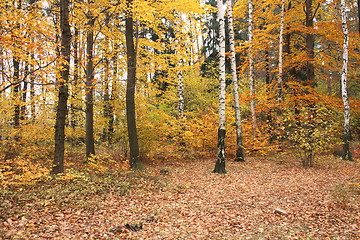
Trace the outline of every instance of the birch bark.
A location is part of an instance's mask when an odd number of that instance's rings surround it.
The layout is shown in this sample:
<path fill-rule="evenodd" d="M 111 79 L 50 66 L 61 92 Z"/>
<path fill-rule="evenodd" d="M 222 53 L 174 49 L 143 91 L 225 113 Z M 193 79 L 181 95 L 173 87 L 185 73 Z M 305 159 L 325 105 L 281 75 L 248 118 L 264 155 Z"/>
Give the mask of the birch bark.
<path fill-rule="evenodd" d="M 230 51 L 231 73 L 233 86 L 234 102 L 235 113 L 236 135 L 237 143 L 236 148 L 236 152 L 235 161 L 245 161 L 244 155 L 243 144 L 242 128 L 241 123 L 241 111 L 239 97 L 238 85 L 238 81 L 236 71 L 236 64 L 235 43 L 234 30 L 233 25 L 232 4 L 232 0 L 227 0 L 228 12 L 228 19 L 229 39 Z"/>
<path fill-rule="evenodd" d="M 255 81 L 254 66 L 253 45 L 253 0 L 249 0 L 248 5 L 249 24 L 248 28 L 249 40 L 249 71 L 250 91 L 250 108 L 252 116 L 252 120 L 253 134 L 255 137 L 256 125 L 256 117 L 255 100 L 256 102 L 255 95 Z"/>
<path fill-rule="evenodd" d="M 346 11 L 346 0 L 341 0 L 341 11 L 342 29 L 344 38 L 343 47 L 343 53 L 342 57 L 343 63 L 341 74 L 341 90 L 344 108 L 344 126 L 343 149 L 343 160 L 352 160 L 350 149 L 350 142 L 351 138 L 350 129 L 350 107 L 348 95 L 347 90 L 347 82 L 348 62 L 348 58 L 349 36 L 349 32 L 347 24 Z"/>
<path fill-rule="evenodd" d="M 183 74 L 182 70 L 179 70 L 177 74 L 178 82 L 177 86 L 178 104 L 177 108 L 178 112 L 178 118 L 181 119 L 183 118 L 184 114 L 184 85 Z"/>
<path fill-rule="evenodd" d="M 279 57 L 278 62 L 279 60 L 278 67 L 278 103 L 281 103 L 283 100 L 283 56 L 283 44 L 284 24 L 284 19 L 285 7 L 284 0 L 282 0 L 281 3 L 281 15 L 280 24 L 279 43 Z"/>
<path fill-rule="evenodd" d="M 225 87 L 226 89 L 225 74 L 225 18 L 225 14 L 226 6 L 223 2 L 223 0 L 217 0 L 217 11 L 218 9 L 217 15 L 219 26 L 219 61 L 220 59 L 219 68 L 219 80 L 220 84 L 219 99 L 219 117 L 218 136 L 218 140 L 217 149 L 218 147 L 217 159 L 215 167 L 214 172 L 219 173 L 226 173 L 225 160 L 225 142 L 226 130 L 225 125 L 226 119 L 225 104 L 226 94 Z"/>

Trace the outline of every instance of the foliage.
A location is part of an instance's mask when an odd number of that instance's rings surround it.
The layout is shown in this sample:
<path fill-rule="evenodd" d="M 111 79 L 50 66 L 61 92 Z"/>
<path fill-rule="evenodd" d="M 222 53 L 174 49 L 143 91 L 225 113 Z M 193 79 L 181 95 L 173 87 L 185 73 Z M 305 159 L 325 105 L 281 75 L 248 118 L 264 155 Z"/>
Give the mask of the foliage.
<path fill-rule="evenodd" d="M 286 104 L 292 105 L 294 110 L 284 113 L 284 123 L 282 127 L 286 132 L 290 140 L 295 143 L 295 147 L 301 155 L 302 162 L 304 167 L 311 167 L 313 163 L 316 154 L 317 154 L 332 150 L 335 146 L 341 144 L 341 116 L 336 108 L 330 106 L 337 106 L 338 102 L 332 102 L 332 99 L 328 99 L 324 96 L 319 95 L 315 92 L 310 92 L 305 88 L 295 84 L 291 85 L 293 90 L 298 92 L 302 95 L 295 98 L 287 100 Z"/>

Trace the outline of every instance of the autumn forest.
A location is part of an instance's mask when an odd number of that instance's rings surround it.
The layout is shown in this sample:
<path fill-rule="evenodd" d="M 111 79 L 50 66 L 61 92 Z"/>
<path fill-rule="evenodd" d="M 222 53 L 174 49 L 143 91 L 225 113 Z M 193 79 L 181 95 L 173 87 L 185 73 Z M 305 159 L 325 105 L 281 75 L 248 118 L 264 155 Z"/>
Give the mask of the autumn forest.
<path fill-rule="evenodd" d="M 9 239 L 303 239 L 356 239 L 360 233 L 360 0 L 69 0 L 0 0 L 0 238 Z"/>

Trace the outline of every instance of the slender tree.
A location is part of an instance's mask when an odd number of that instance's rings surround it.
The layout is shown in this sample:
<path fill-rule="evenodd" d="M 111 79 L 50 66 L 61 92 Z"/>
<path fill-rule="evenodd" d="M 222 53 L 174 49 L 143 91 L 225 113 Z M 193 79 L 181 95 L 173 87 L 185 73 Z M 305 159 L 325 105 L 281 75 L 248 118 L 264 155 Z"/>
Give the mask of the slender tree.
<path fill-rule="evenodd" d="M 249 69 L 250 89 L 250 107 L 252 118 L 253 135 L 255 136 L 256 126 L 256 117 L 255 100 L 256 102 L 255 95 L 255 76 L 254 63 L 253 42 L 253 0 L 248 0 L 248 26 L 249 46 Z"/>
<path fill-rule="evenodd" d="M 94 39 L 94 34 L 93 29 L 95 21 L 95 17 L 89 12 L 87 15 L 88 20 L 87 25 L 88 28 L 86 44 L 87 45 L 86 50 L 86 57 L 87 61 L 86 70 L 86 156 L 88 159 L 91 155 L 95 155 L 94 131 L 94 112 L 93 108 L 94 104 L 94 99 L 93 95 L 94 91 L 94 70 L 93 61 Z"/>
<path fill-rule="evenodd" d="M 60 69 L 60 77 L 57 82 L 59 87 L 58 92 L 58 98 L 56 115 L 55 132 L 55 147 L 53 164 L 52 173 L 57 174 L 63 172 L 64 170 L 65 130 L 65 123 L 67 112 L 68 88 L 67 84 L 69 79 L 70 59 L 70 55 L 71 33 L 69 21 L 69 0 L 60 0 L 60 18 L 61 40 L 61 55 L 63 59 Z"/>
<path fill-rule="evenodd" d="M 20 102 L 20 91 L 21 87 L 20 74 L 20 61 L 19 57 L 15 54 L 13 57 L 13 78 L 15 83 L 13 87 L 13 94 L 14 108 L 13 123 L 14 127 L 19 127 L 20 123 L 20 115 L 21 111 Z M 14 4 L 18 10 L 20 10 L 22 5 L 22 1 L 20 0 L 18 1 L 14 1 Z M 20 24 L 18 22 L 15 27 L 20 28 Z"/>
<path fill-rule="evenodd" d="M 313 0 L 306 0 L 305 7 L 306 18 L 305 22 L 306 26 L 308 29 L 305 37 L 306 45 L 307 56 L 306 67 L 306 83 L 304 84 L 314 86 L 315 82 L 315 78 L 314 57 L 314 45 L 315 43 L 313 31 L 313 23 L 314 15 L 312 6 Z"/>
<path fill-rule="evenodd" d="M 127 125 L 129 142 L 130 150 L 130 164 L 132 169 L 136 169 L 141 168 L 140 153 L 139 148 L 137 131 L 136 124 L 135 94 L 136 78 L 136 52 L 135 48 L 133 34 L 134 36 L 133 21 L 133 17 L 132 8 L 133 0 L 127 0 L 127 9 L 125 22 L 126 28 L 126 43 L 127 65 L 127 75 L 126 98 L 126 105 Z"/>
<path fill-rule="evenodd" d="M 73 40 L 72 39 L 73 45 L 73 63 L 74 61 L 73 70 L 73 78 L 71 86 L 71 91 L 70 98 L 71 96 L 73 102 L 70 106 L 70 110 L 69 114 L 70 122 L 72 128 L 75 129 L 78 124 L 78 121 L 79 117 L 77 112 L 80 108 L 80 107 L 76 102 L 79 97 L 79 90 L 78 92 L 79 84 L 79 75 L 80 59 L 79 38 L 80 34 L 79 30 L 76 26 L 74 29 Z"/>
<path fill-rule="evenodd" d="M 352 160 L 352 156 L 350 150 L 350 142 L 351 138 L 350 125 L 350 107 L 347 89 L 347 84 L 348 62 L 349 58 L 348 54 L 349 42 L 349 32 L 347 24 L 346 9 L 346 0 L 341 0 L 341 12 L 342 28 L 344 40 L 343 43 L 343 51 L 342 58 L 343 64 L 341 74 L 341 90 L 344 108 L 344 125 L 343 148 L 343 159 L 348 160 Z"/>
<path fill-rule="evenodd" d="M 114 102 L 116 98 L 117 90 L 117 86 L 118 66 L 118 61 L 117 57 L 118 47 L 116 43 L 115 42 L 113 49 L 114 54 L 111 60 L 113 64 L 113 72 L 111 86 L 110 103 L 109 108 L 110 116 L 108 120 L 108 135 L 109 143 L 113 143 L 114 139 L 115 127 L 115 119 L 114 106 Z"/>
<path fill-rule="evenodd" d="M 358 14 L 358 32 L 360 35 L 360 0 L 357 0 Z"/>
<path fill-rule="evenodd" d="M 183 71 L 181 70 L 179 70 L 177 74 L 178 82 L 177 86 L 178 104 L 177 108 L 178 112 L 178 118 L 181 119 L 183 118 L 184 114 L 184 106 L 185 108 L 184 99 L 184 86 Z"/>
<path fill-rule="evenodd" d="M 214 171 L 216 173 L 226 173 L 225 158 L 225 145 L 226 129 L 225 125 L 226 121 L 225 101 L 226 97 L 226 90 L 225 67 L 225 16 L 226 4 L 223 3 L 223 0 L 217 0 L 217 15 L 219 26 L 219 61 L 220 59 L 219 68 L 219 73 L 220 71 L 219 78 L 220 85 L 219 98 L 219 119 L 218 136 L 218 140 L 217 149 L 218 147 L 217 159 Z"/>
<path fill-rule="evenodd" d="M 278 93 L 277 100 L 278 98 L 278 103 L 281 103 L 283 100 L 283 48 L 284 28 L 284 21 L 285 9 L 285 5 L 284 0 L 282 0 L 281 3 L 281 11 L 280 24 L 279 43 L 279 47 L 278 66 Z"/>
<path fill-rule="evenodd" d="M 14 108 L 13 123 L 14 127 L 19 127 L 20 123 L 20 107 L 19 103 L 20 81 L 19 83 L 20 75 L 20 64 L 19 60 L 17 56 L 14 56 L 13 59 L 13 66 L 14 70 L 13 77 L 15 83 L 16 83 L 13 88 L 13 92 Z"/>
<path fill-rule="evenodd" d="M 231 71 L 234 99 L 235 116 L 236 130 L 236 138 L 237 140 L 235 161 L 245 161 L 244 155 L 243 142 L 242 130 L 241 121 L 241 111 L 240 106 L 238 86 L 238 82 L 236 70 L 236 62 L 235 43 L 234 30 L 233 25 L 232 2 L 231 0 L 227 0 L 228 19 L 229 37 L 230 53 Z"/>

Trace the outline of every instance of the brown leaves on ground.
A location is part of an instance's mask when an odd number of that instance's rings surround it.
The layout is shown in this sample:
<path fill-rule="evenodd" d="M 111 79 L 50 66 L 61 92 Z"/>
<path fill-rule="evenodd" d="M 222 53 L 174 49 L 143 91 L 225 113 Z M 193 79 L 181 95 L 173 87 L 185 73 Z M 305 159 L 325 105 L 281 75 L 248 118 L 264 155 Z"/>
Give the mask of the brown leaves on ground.
<path fill-rule="evenodd" d="M 35 198 L 23 201 L 20 208 L 20 199 L 15 200 L 2 193 L 2 207 L 7 209 L 7 215 L 1 214 L 0 238 L 9 239 L 231 239 L 359 239 L 360 215 L 359 188 L 348 188 L 360 179 L 359 163 L 343 161 L 334 163 L 324 162 L 311 169 L 304 169 L 291 162 L 262 160 L 253 158 L 244 163 L 227 162 L 227 174 L 218 174 L 212 173 L 215 161 L 211 160 L 163 164 L 159 166 L 148 166 L 144 171 L 126 174 L 119 181 L 127 182 L 128 189 L 125 194 L 116 194 L 116 188 L 107 187 L 107 193 L 84 194 L 66 201 L 54 202 L 51 198 L 47 202 Z M 85 202 L 83 206 L 75 203 L 80 199 Z"/>

